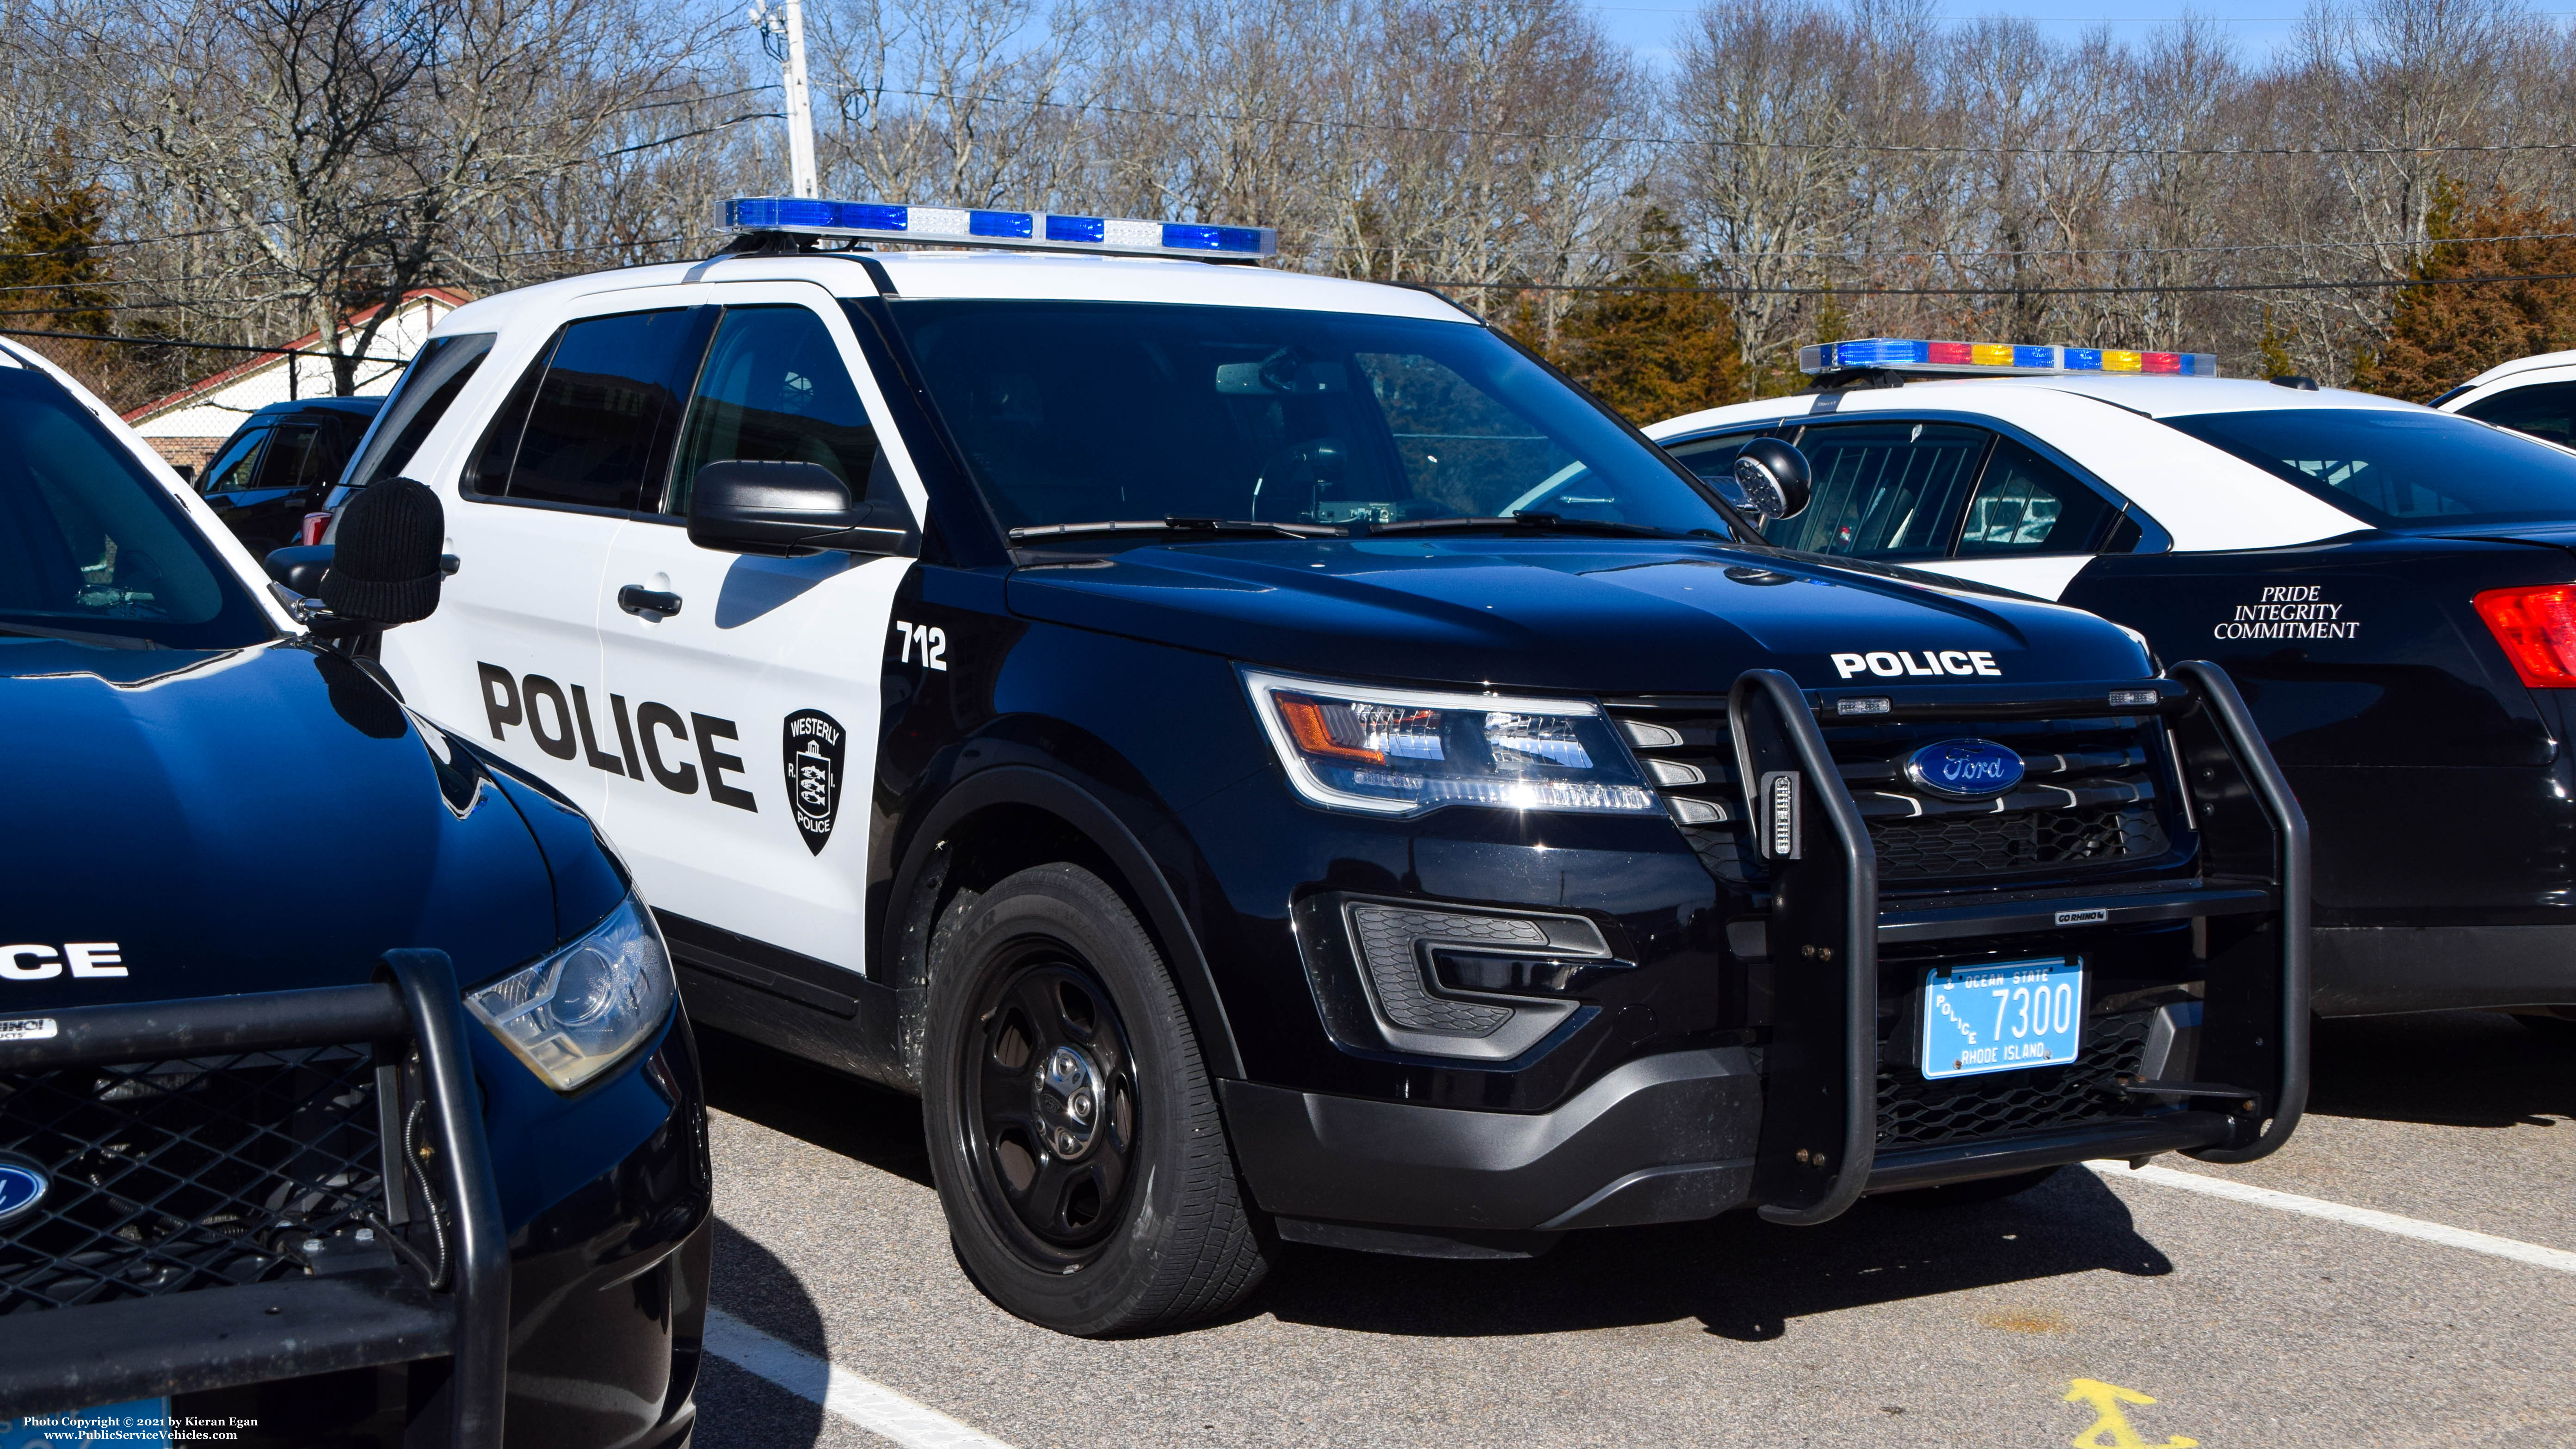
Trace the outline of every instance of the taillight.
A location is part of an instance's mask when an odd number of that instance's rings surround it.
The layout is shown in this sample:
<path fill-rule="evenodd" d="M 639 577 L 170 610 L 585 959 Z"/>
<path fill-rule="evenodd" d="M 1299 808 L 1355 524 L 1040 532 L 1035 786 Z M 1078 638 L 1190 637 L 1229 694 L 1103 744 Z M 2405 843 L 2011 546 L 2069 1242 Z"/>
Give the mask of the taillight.
<path fill-rule="evenodd" d="M 331 517 L 329 511 L 317 511 L 303 515 L 297 540 L 299 545 L 312 546 L 321 543 Z"/>
<path fill-rule="evenodd" d="M 2526 686 L 2534 688 L 2576 688 L 2576 583 L 2491 590 L 2475 595 L 2472 602 Z"/>

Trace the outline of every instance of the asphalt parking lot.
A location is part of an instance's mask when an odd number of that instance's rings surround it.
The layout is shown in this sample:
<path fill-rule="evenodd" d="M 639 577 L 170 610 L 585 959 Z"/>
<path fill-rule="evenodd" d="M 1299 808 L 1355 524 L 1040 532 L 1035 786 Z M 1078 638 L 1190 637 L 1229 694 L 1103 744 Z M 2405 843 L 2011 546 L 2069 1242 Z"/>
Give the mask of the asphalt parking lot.
<path fill-rule="evenodd" d="M 715 1295 L 732 1361 L 712 1362 L 700 1388 L 702 1449 L 883 1445 L 871 1422 L 910 1442 L 1039 1446 L 1204 1445 L 2510 1445 L 2576 1443 L 2576 1192 L 2576 1054 L 2498 1016 L 2458 1015 L 2322 1023 L 2310 1117 L 2283 1154 L 2237 1169 L 2166 1157 L 2157 1166 L 2491 1237 L 2461 1245 L 2279 1206 L 2210 1195 L 2155 1172 L 2070 1169 L 2034 1192 L 1992 1205 L 1927 1209 L 1876 1199 L 1818 1230 L 1768 1226 L 1743 1213 L 1703 1224 L 1579 1234 L 1534 1263 L 1446 1264 L 1292 1247 L 1263 1291 L 1235 1318 L 1163 1338 L 1103 1343 L 1067 1339 L 1010 1318 L 977 1294 L 949 1251 L 911 1102 L 731 1039 L 708 1038 L 720 1220 Z"/>

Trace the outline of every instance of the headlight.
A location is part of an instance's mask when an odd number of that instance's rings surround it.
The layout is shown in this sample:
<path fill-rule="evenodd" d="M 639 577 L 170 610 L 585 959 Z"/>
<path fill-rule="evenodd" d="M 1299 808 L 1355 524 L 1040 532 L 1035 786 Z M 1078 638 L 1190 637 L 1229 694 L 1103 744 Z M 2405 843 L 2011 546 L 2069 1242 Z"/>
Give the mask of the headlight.
<path fill-rule="evenodd" d="M 1655 813 L 1658 807 L 1628 753 L 1593 703 L 1580 701 L 1400 690 L 1299 679 L 1246 670 L 1242 674 L 1259 716 L 1299 795 L 1318 805 L 1393 815 L 1421 813 L 1448 804 L 1591 813 Z"/>
<path fill-rule="evenodd" d="M 581 938 L 525 968 L 466 995 L 466 1005 L 514 1054 L 559 1091 L 571 1091 L 624 1057 L 661 1026 L 671 1009 L 675 987 L 665 944 L 643 903 L 633 894 Z"/>

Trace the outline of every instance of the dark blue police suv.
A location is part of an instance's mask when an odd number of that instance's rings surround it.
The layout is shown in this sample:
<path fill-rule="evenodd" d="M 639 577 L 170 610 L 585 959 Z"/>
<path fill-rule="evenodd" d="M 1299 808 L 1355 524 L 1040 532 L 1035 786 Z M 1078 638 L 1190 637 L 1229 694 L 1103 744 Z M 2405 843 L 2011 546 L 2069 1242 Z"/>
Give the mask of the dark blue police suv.
<path fill-rule="evenodd" d="M 0 835 L 0 1440 L 68 1417 L 119 1424 L 123 1442 L 167 1442 L 188 1418 L 223 1418 L 250 1444 L 504 1443 L 549 1446 L 677 1445 L 687 1441 L 709 1270 L 710 1179 L 697 1065 L 661 938 L 618 859 L 562 797 L 409 712 L 369 657 L 381 627 L 428 614 L 441 580 L 436 499 L 387 487 L 349 515 L 329 607 L 257 585 L 250 559 L 107 411 L 38 358 L 0 347 L 0 790 L 10 828 Z"/>

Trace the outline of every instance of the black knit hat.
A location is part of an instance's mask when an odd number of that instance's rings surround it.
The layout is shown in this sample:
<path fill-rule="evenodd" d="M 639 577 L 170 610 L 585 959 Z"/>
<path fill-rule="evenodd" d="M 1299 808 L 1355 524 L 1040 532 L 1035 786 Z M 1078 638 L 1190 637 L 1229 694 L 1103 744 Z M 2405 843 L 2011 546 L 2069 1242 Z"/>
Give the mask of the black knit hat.
<path fill-rule="evenodd" d="M 443 510 L 439 497 L 426 485 L 398 476 L 369 484 L 345 505 L 335 533 L 332 562 L 320 585 L 320 597 L 332 613 L 374 624 L 393 625 L 425 619 L 435 610 L 442 580 Z"/>

